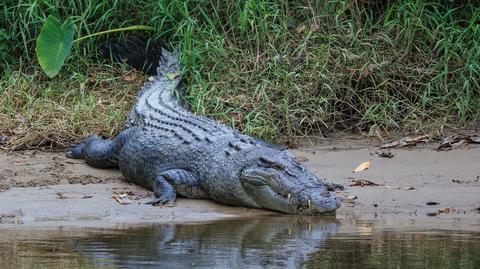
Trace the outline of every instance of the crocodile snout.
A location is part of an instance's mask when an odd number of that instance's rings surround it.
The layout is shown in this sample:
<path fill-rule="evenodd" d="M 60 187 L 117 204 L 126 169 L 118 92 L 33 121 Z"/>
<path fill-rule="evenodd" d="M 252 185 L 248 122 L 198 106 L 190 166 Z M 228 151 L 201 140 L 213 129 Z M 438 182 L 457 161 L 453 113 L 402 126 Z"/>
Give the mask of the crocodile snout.
<path fill-rule="evenodd" d="M 318 188 L 312 188 L 304 191 L 298 194 L 298 200 L 297 209 L 299 213 L 308 214 L 313 214 L 326 213 L 333 212 L 340 207 L 341 203 L 338 197 L 334 194 L 329 192 L 324 188 L 316 189 Z"/>

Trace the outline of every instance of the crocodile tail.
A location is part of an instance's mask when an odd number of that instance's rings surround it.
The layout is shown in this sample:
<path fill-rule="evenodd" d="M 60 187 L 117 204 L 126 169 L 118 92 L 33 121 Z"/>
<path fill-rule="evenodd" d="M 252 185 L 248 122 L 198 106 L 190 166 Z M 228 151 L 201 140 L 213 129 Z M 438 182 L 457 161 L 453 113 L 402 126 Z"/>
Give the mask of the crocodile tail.
<path fill-rule="evenodd" d="M 178 58 L 175 54 L 163 48 L 162 49 L 162 55 L 160 59 L 159 64 L 157 68 L 157 73 L 155 79 L 158 80 L 160 79 L 169 82 L 173 80 L 177 82 L 177 86 L 181 79 L 181 71 L 182 67 Z"/>
<path fill-rule="evenodd" d="M 162 48 L 162 55 L 157 68 L 157 75 L 149 78 L 138 95 L 136 102 L 131 111 L 127 119 L 125 127 L 126 128 L 142 125 L 144 121 L 152 112 L 155 108 L 150 107 L 152 103 L 165 107 L 174 107 L 180 110 L 184 109 L 180 103 L 179 94 L 180 84 L 182 77 L 182 67 L 176 54 Z"/>

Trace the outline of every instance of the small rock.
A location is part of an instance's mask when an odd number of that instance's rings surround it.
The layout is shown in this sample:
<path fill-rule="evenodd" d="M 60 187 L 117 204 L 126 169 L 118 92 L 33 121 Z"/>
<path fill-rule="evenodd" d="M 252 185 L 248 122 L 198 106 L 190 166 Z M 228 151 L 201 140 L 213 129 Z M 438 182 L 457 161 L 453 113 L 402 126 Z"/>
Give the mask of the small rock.
<path fill-rule="evenodd" d="M 350 182 L 349 186 L 358 186 L 362 187 L 367 186 L 380 186 L 380 185 L 372 181 L 368 180 L 358 180 L 354 179 Z"/>
<path fill-rule="evenodd" d="M 68 198 L 65 194 L 61 192 L 57 192 L 56 194 L 58 199 L 67 199 Z"/>
<path fill-rule="evenodd" d="M 393 153 L 390 152 L 392 151 L 381 149 L 378 150 L 370 153 L 372 156 L 375 156 L 383 158 L 392 158 L 394 157 Z"/>

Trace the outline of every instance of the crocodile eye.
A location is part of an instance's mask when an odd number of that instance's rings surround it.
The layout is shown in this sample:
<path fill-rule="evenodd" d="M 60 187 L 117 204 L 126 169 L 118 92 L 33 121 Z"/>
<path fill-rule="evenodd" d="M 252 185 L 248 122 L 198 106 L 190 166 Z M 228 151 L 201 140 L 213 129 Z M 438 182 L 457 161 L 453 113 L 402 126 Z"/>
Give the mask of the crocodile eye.
<path fill-rule="evenodd" d="M 259 164 L 264 167 L 277 169 L 278 170 L 283 170 L 285 169 L 285 165 L 284 164 L 274 160 L 272 160 L 265 156 L 261 156 L 259 159 Z"/>

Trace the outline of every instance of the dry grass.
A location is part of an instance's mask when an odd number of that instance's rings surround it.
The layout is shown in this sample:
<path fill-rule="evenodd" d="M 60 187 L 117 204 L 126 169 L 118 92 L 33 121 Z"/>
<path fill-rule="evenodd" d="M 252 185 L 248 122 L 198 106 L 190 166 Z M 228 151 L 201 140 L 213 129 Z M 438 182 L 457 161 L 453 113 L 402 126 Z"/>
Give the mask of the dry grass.
<path fill-rule="evenodd" d="M 16 72 L 11 75 L 10 79 L 0 82 L 0 86 L 3 90 L 0 100 L 0 133 L 8 137 L 8 141 L 4 147 L 11 149 L 19 149 L 43 146 L 55 146 L 66 147 L 79 138 L 92 134 L 97 134 L 109 137 L 114 136 L 123 126 L 123 122 L 130 109 L 139 89 L 146 79 L 145 75 L 133 71 L 128 72 L 119 68 L 107 69 L 103 67 L 90 67 L 90 75 L 74 74 L 57 79 L 53 82 L 42 81 L 46 77 L 36 69 L 31 76 Z M 135 79 L 131 80 L 133 75 Z"/>
<path fill-rule="evenodd" d="M 67 0 L 60 7 L 55 0 L 35 1 L 35 5 L 26 0 L 6 0 L 0 15 L 0 63 L 8 62 L 0 80 L 0 134 L 12 136 L 11 146 L 65 145 L 77 138 L 94 132 L 111 137 L 120 130 L 131 102 L 143 81 L 124 82 L 116 69 L 92 63 L 99 45 L 107 36 L 74 45 L 72 56 L 58 78 L 47 80 L 37 71 L 33 45 L 42 21 L 51 13 L 63 19 L 71 15 L 76 27 L 76 36 L 133 24 L 151 25 L 155 28 L 152 39 L 161 39 L 172 48 L 178 47 L 183 64 L 189 103 L 194 112 L 206 115 L 230 124 L 246 133 L 272 141 L 293 141 L 296 137 L 313 131 L 332 132 L 340 130 L 356 131 L 369 129 L 419 131 L 464 127 L 480 119 L 480 8 L 471 1 L 313 1 L 257 0 L 233 1 L 189 0 L 185 1 L 117 0 L 87 1 Z M 95 75 L 95 83 L 83 89 L 78 85 Z"/>

